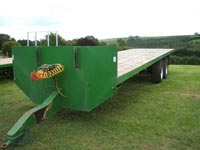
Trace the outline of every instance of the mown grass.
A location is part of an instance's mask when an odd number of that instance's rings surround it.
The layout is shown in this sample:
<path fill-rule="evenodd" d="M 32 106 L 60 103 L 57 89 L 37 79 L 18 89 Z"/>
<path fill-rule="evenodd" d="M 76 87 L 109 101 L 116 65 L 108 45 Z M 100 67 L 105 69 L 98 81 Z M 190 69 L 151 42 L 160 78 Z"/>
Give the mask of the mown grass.
<path fill-rule="evenodd" d="M 168 79 L 163 81 L 162 84 L 151 84 L 149 75 L 138 75 L 125 82 L 116 95 L 111 98 L 91 112 L 81 112 L 69 110 L 65 110 L 61 111 L 47 120 L 31 129 L 31 134 L 32 140 L 30 144 L 25 146 L 12 146 L 8 149 L 25 150 L 42 150 L 46 149 L 51 150 L 110 150 L 128 150 L 139 149 L 160 150 L 183 149 L 200 150 L 200 66 L 189 66 L 171 65 Z M 4 142 L 7 131 L 20 116 L 27 110 L 34 106 L 28 99 L 16 86 L 13 81 L 5 80 L 0 80 L 0 142 Z"/>

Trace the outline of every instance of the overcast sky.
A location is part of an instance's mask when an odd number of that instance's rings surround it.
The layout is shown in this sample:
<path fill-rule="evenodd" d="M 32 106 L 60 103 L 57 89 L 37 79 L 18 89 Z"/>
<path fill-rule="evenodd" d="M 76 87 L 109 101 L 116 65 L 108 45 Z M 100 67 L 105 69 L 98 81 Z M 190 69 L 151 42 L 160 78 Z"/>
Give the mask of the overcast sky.
<path fill-rule="evenodd" d="M 154 36 L 177 35 L 193 34 L 196 32 L 200 32 L 200 0 L 47 0 L 35 0 L 31 1 L 25 0 L 1 0 L 0 17 L 0 33 L 8 34 L 17 39 L 26 39 L 27 32 L 32 31 L 56 31 L 67 40 L 92 35 L 100 39 L 117 37 L 139 36 Z M 42 32 L 40 36 L 43 37 Z M 30 36 L 34 38 L 34 35 Z"/>

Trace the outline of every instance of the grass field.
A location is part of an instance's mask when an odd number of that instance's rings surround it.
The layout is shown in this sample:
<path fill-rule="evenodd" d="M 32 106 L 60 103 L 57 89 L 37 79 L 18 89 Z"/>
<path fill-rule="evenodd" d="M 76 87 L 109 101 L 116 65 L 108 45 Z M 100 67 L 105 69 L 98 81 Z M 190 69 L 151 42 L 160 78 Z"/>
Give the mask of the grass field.
<path fill-rule="evenodd" d="M 185 149 L 190 150 L 200 150 L 200 66 L 188 66 L 172 65 L 170 68 L 170 73 L 167 80 L 165 80 L 160 84 L 152 84 L 148 75 L 138 75 L 125 82 L 116 95 L 91 112 L 81 112 L 69 110 L 63 110 L 42 123 L 34 127 L 30 130 L 32 139 L 31 144 L 24 146 L 13 146 L 8 149 L 11 150 L 93 150 L 147 150 L 181 150 Z M 6 138 L 6 134 L 8 130 L 24 112 L 34 106 L 22 92 L 17 87 L 13 81 L 1 79 L 0 84 L 0 143 L 4 142 Z"/>

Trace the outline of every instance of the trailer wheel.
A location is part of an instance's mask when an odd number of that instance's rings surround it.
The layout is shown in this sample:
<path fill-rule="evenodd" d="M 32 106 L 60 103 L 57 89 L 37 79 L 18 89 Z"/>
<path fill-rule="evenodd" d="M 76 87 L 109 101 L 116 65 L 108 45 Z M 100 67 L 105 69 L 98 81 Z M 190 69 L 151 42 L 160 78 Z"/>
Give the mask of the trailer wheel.
<path fill-rule="evenodd" d="M 163 59 L 163 78 L 166 79 L 167 79 L 168 73 L 168 58 L 167 57 Z"/>
<path fill-rule="evenodd" d="M 152 81 L 154 83 L 159 83 L 163 80 L 164 74 L 163 61 L 161 60 L 156 63 L 152 65 L 152 73 L 151 71 Z"/>
<path fill-rule="evenodd" d="M 13 69 L 11 68 L 7 68 L 3 70 L 3 75 L 9 79 L 13 79 L 14 78 L 13 73 Z"/>
<path fill-rule="evenodd" d="M 13 71 L 14 70 L 10 69 L 8 71 L 8 75 L 7 76 L 9 79 L 13 79 L 14 78 Z"/>

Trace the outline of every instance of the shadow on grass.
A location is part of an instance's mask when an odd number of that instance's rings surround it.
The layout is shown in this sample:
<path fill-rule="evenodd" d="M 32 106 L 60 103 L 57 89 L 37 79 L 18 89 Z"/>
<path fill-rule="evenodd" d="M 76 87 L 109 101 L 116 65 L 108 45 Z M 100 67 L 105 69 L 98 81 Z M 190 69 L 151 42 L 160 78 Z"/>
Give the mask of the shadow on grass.
<path fill-rule="evenodd" d="M 124 83 L 115 95 L 109 99 L 105 100 L 105 102 L 101 104 L 91 111 L 90 112 L 78 111 L 64 109 L 60 111 L 55 115 L 53 117 L 58 120 L 66 120 L 70 121 L 77 120 L 82 121 L 103 119 L 104 118 L 109 118 L 110 115 L 119 115 L 131 105 L 129 104 L 137 104 L 140 99 L 140 95 L 138 91 L 138 85 L 140 89 L 141 92 L 144 86 L 152 85 L 150 75 L 139 74 L 131 78 L 125 82 Z"/>
<path fill-rule="evenodd" d="M 13 79 L 9 79 L 4 76 L 0 76 L 0 84 L 9 83 L 7 82 L 13 81 Z"/>
<path fill-rule="evenodd" d="M 137 75 L 132 78 L 131 78 L 125 82 L 124 83 L 115 95 L 109 99 L 105 100 L 105 102 L 100 105 L 93 110 L 89 112 L 71 110 L 67 109 L 64 109 L 60 111 L 48 119 L 47 121 L 49 125 L 54 125 L 56 121 L 57 122 L 68 122 L 73 121 L 71 122 L 77 121 L 83 123 L 88 122 L 93 123 L 100 122 L 103 120 L 109 120 L 116 116 L 123 114 L 123 111 L 126 111 L 128 106 L 132 105 L 136 105 L 140 99 L 140 94 L 137 94 L 141 91 L 143 91 L 144 86 L 152 85 L 151 81 L 150 80 L 150 76 L 141 74 L 142 75 Z M 31 105 L 20 105 L 20 108 L 15 109 L 18 113 L 14 115 L 21 117 L 20 116 L 26 111 L 27 111 L 33 107 L 35 106 Z M 10 82 L 10 80 L 4 79 L 5 80 L 0 80 L 0 84 Z M 17 109 L 21 109 L 18 112 Z M 140 90 L 137 89 L 140 88 Z"/>

